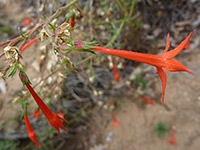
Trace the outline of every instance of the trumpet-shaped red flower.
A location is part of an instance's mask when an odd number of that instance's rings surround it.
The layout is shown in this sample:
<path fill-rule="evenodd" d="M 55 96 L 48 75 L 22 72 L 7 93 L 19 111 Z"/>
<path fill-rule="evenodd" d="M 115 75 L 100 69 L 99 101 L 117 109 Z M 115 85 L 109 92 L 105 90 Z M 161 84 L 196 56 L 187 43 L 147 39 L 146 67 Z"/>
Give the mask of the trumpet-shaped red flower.
<path fill-rule="evenodd" d="M 51 125 L 57 130 L 60 135 L 61 133 L 59 129 L 60 128 L 61 128 L 66 131 L 65 127 L 64 126 L 61 121 L 62 120 L 66 122 L 67 124 L 68 122 L 68 121 L 56 114 L 51 111 L 41 99 L 31 86 L 27 80 L 26 76 L 22 74 L 19 74 L 20 78 L 22 82 L 25 82 L 25 84 L 27 87 L 29 91 L 35 100 L 41 110 L 48 120 Z"/>
<path fill-rule="evenodd" d="M 111 112 L 112 118 L 114 122 L 113 125 L 113 127 L 119 126 L 120 124 L 117 120 L 113 112 Z"/>
<path fill-rule="evenodd" d="M 40 119 L 41 115 L 40 114 L 40 110 L 38 109 L 34 109 L 33 117 L 37 119 Z"/>
<path fill-rule="evenodd" d="M 167 52 L 169 48 L 170 44 L 170 38 L 169 34 L 168 34 L 166 47 L 163 54 L 161 55 L 143 54 L 143 53 L 120 50 L 102 47 L 91 45 L 95 48 L 90 48 L 93 50 L 99 52 L 116 56 L 127 59 L 144 63 L 155 66 L 157 68 L 157 72 L 162 82 L 162 105 L 164 102 L 164 97 L 166 85 L 166 75 L 165 70 L 167 71 L 174 72 L 181 71 L 185 71 L 191 74 L 195 74 L 191 72 L 186 68 L 186 67 L 176 60 L 172 58 L 179 54 L 187 44 L 191 37 L 194 32 L 192 32 L 178 47 L 168 52 Z"/>
<path fill-rule="evenodd" d="M 173 145 L 176 145 L 175 138 L 175 129 L 172 129 L 171 134 L 171 138 L 169 139 L 169 143 Z"/>
<path fill-rule="evenodd" d="M 116 81 L 119 82 L 119 75 L 116 68 L 115 63 L 113 57 L 112 60 L 113 68 L 114 76 Z"/>
<path fill-rule="evenodd" d="M 27 43 L 22 47 L 21 52 L 22 52 L 32 45 L 35 41 L 36 42 L 39 37 L 38 36 L 36 37 Z"/>
<path fill-rule="evenodd" d="M 41 146 L 37 140 L 36 135 L 33 129 L 32 128 L 32 127 L 27 116 L 27 114 L 24 114 L 24 118 L 25 122 L 29 137 L 36 145 L 37 147 L 40 146 Z"/>
<path fill-rule="evenodd" d="M 72 28 L 75 26 L 75 15 L 73 15 L 70 20 L 70 24 Z"/>
<path fill-rule="evenodd" d="M 30 23 L 30 18 L 26 18 L 28 19 L 24 18 L 23 21 L 22 25 L 29 25 Z"/>
<path fill-rule="evenodd" d="M 149 99 L 143 95 L 140 95 L 140 97 L 146 101 L 146 102 L 150 104 L 154 104 L 152 100 Z"/>

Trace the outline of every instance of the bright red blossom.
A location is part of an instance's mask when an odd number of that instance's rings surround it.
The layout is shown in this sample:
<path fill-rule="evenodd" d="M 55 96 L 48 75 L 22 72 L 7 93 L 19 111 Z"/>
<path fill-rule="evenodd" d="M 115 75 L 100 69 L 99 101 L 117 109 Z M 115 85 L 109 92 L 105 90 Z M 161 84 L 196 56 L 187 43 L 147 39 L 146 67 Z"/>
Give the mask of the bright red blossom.
<path fill-rule="evenodd" d="M 72 16 L 70 20 L 70 24 L 72 28 L 74 27 L 75 23 L 75 16 Z"/>
<path fill-rule="evenodd" d="M 23 82 L 27 82 L 25 83 L 29 91 L 35 100 L 41 110 L 48 120 L 51 125 L 59 132 L 60 135 L 61 133 L 59 129 L 60 128 L 61 128 L 66 131 L 65 127 L 64 126 L 61 121 L 62 120 L 66 122 L 67 124 L 68 122 L 68 121 L 56 114 L 51 111 L 41 99 L 34 90 L 29 83 L 29 82 L 26 81 L 26 77 L 24 75 L 20 74 L 20 78 L 22 81 Z"/>
<path fill-rule="evenodd" d="M 162 105 L 164 102 L 164 97 L 166 85 L 166 75 L 165 70 L 167 71 L 174 72 L 181 71 L 185 71 L 191 74 L 195 74 L 191 72 L 186 68 L 186 67 L 176 60 L 172 58 L 179 54 L 183 49 L 189 41 L 191 37 L 194 32 L 192 32 L 178 47 L 168 52 L 167 52 L 169 48 L 170 44 L 170 38 L 169 34 L 168 34 L 166 47 L 163 54 L 161 55 L 143 54 L 143 53 L 128 51 L 124 50 L 120 50 L 102 47 L 91 45 L 95 48 L 90 48 L 95 51 L 112 55 L 127 59 L 144 63 L 155 66 L 157 68 L 157 72 L 161 80 L 162 84 Z"/>
<path fill-rule="evenodd" d="M 33 117 L 37 119 L 41 119 L 39 118 L 41 117 L 39 109 L 34 109 Z"/>
<path fill-rule="evenodd" d="M 143 95 L 140 95 L 140 97 L 146 101 L 146 102 L 150 104 L 154 104 L 152 100 L 149 99 Z"/>
<path fill-rule="evenodd" d="M 30 18 L 25 19 L 24 17 L 22 25 L 29 25 L 30 23 Z"/>
<path fill-rule="evenodd" d="M 169 143 L 173 145 L 176 145 L 175 138 L 175 129 L 172 129 L 171 134 L 171 138 L 169 139 Z"/>
<path fill-rule="evenodd" d="M 32 45 L 35 41 L 36 42 L 39 37 L 38 36 L 36 37 L 27 43 L 22 47 L 21 52 L 22 52 Z"/>
<path fill-rule="evenodd" d="M 111 112 L 112 118 L 114 122 L 113 125 L 113 127 L 119 126 L 120 124 L 117 120 L 113 112 Z"/>
<path fill-rule="evenodd" d="M 27 116 L 27 114 L 24 114 L 24 118 L 25 122 L 29 137 L 36 145 L 37 147 L 40 146 L 41 146 L 37 140 L 36 135 L 33 129 L 32 128 L 32 127 Z"/>
<path fill-rule="evenodd" d="M 114 76 L 116 81 L 119 82 L 119 75 L 116 68 L 115 63 L 113 57 L 112 60 L 113 68 Z"/>

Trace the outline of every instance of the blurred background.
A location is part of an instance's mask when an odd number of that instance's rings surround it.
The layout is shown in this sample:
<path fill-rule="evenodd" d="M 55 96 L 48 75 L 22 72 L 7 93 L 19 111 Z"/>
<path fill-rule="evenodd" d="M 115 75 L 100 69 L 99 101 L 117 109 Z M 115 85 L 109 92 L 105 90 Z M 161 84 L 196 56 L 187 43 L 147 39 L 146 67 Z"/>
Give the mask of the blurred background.
<path fill-rule="evenodd" d="M 200 71 L 199 67 L 200 63 L 199 45 L 200 35 L 200 0 L 175 0 L 171 1 L 159 0 L 79 0 L 76 4 L 58 18 L 58 23 L 62 24 L 71 12 L 75 12 L 75 27 L 72 34 L 72 40 L 77 41 L 95 42 L 100 46 L 158 55 L 162 54 L 165 48 L 167 34 L 170 33 L 170 49 L 175 49 L 193 30 L 196 30 L 185 49 L 175 58 L 196 75 L 192 75 L 184 72 L 173 73 L 167 72 L 167 84 L 164 107 L 161 103 L 162 85 L 154 67 L 145 64 L 97 53 L 98 54 L 72 52 L 69 56 L 75 67 L 75 71 L 56 73 L 35 88 L 45 102 L 49 103 L 50 109 L 54 112 L 63 111 L 65 118 L 71 123 L 65 124 L 67 132 L 62 131 L 62 137 L 51 127 L 43 115 L 38 119 L 32 116 L 34 111 L 37 107 L 31 96 L 26 97 L 29 103 L 28 112 L 31 124 L 42 147 L 36 148 L 34 143 L 29 139 L 21 111 L 20 104 L 15 105 L 15 98 L 22 95 L 27 90 L 22 85 L 17 74 L 12 78 L 6 80 L 0 79 L 0 150 L 16 150 L 20 149 L 27 150 L 37 149 L 60 150 L 152 150 L 167 150 L 171 149 L 178 150 L 198 150 L 200 145 L 200 86 L 199 77 Z M 55 13 L 57 9 L 68 4 L 70 0 L 29 0 L 25 1 L 15 0 L 0 0 L 0 43 L 5 42 L 19 36 L 20 31 L 24 33 L 32 28 L 40 19 L 44 19 Z M 52 68 L 62 67 L 51 52 L 51 46 L 47 43 L 38 41 L 22 54 L 23 58 L 22 62 L 26 65 L 26 71 L 33 85 L 37 84 L 39 79 L 44 78 L 49 74 Z M 114 77 L 112 58 L 115 63 L 120 81 L 116 81 Z M 153 105 L 148 104 L 140 95 L 144 96 L 154 101 Z M 115 116 L 120 125 L 115 127 L 113 125 L 114 120 L 111 114 Z M 1 57 L 0 70 L 7 65 Z M 58 85 L 58 90 L 52 93 Z"/>

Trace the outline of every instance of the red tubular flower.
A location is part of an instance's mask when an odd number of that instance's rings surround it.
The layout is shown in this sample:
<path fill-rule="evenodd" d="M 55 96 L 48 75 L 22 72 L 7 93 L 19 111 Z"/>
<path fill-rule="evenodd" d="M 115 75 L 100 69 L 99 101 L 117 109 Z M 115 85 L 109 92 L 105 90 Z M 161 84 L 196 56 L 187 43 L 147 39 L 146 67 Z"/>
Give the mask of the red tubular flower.
<path fill-rule="evenodd" d="M 166 85 L 166 75 L 165 70 L 168 71 L 172 72 L 185 71 L 193 75 L 195 73 L 190 72 L 186 67 L 176 60 L 172 58 L 179 54 L 187 44 L 191 37 L 194 32 L 192 32 L 178 47 L 168 52 L 167 52 L 169 48 L 170 44 L 170 38 L 169 33 L 167 39 L 167 44 L 163 54 L 161 55 L 143 54 L 143 53 L 120 50 L 102 47 L 91 45 L 95 48 L 90 48 L 93 50 L 99 52 L 116 56 L 127 59 L 144 63 L 155 66 L 157 68 L 157 72 L 162 82 L 162 106 L 164 102 L 164 97 Z"/>
<path fill-rule="evenodd" d="M 73 15 L 70 20 L 70 24 L 72 28 L 74 27 L 75 23 L 75 15 Z"/>
<path fill-rule="evenodd" d="M 27 114 L 24 114 L 24 118 L 25 122 L 29 137 L 36 145 L 37 147 L 40 146 L 41 146 L 37 140 L 36 135 L 33 129 L 32 128 L 32 127 L 27 116 Z"/>
<path fill-rule="evenodd" d="M 150 104 L 154 104 L 152 100 L 149 99 L 143 95 L 140 95 L 140 97 L 146 101 L 146 102 Z"/>
<path fill-rule="evenodd" d="M 172 129 L 171 134 L 171 138 L 169 139 L 169 143 L 173 145 L 176 145 L 175 138 L 175 129 Z"/>
<path fill-rule="evenodd" d="M 24 45 L 21 50 L 22 53 L 24 50 L 25 50 L 35 42 L 36 42 L 39 37 L 38 36 L 36 37 L 32 40 Z"/>
<path fill-rule="evenodd" d="M 113 112 L 111 112 L 112 117 L 114 122 L 113 125 L 113 127 L 119 126 L 121 124 L 117 121 L 116 117 L 115 117 Z"/>
<path fill-rule="evenodd" d="M 23 21 L 25 21 L 21 24 L 24 25 L 29 25 L 30 23 L 30 18 L 25 19 L 24 17 Z"/>
<path fill-rule="evenodd" d="M 34 109 L 33 117 L 37 119 L 40 119 L 41 115 L 40 117 L 40 113 L 39 109 Z"/>
<path fill-rule="evenodd" d="M 62 120 L 66 122 L 67 124 L 68 122 L 68 121 L 56 114 L 51 111 L 41 99 L 34 90 L 29 83 L 26 78 L 25 75 L 21 74 L 19 74 L 21 81 L 24 82 L 28 89 L 31 94 L 40 108 L 43 113 L 46 117 L 51 125 L 57 130 L 60 135 L 62 133 L 59 130 L 59 128 L 62 128 L 65 132 L 66 130 L 64 126 L 61 121 Z"/>
<path fill-rule="evenodd" d="M 115 63 L 113 57 L 112 60 L 113 68 L 114 76 L 116 81 L 119 82 L 119 75 L 116 68 Z"/>

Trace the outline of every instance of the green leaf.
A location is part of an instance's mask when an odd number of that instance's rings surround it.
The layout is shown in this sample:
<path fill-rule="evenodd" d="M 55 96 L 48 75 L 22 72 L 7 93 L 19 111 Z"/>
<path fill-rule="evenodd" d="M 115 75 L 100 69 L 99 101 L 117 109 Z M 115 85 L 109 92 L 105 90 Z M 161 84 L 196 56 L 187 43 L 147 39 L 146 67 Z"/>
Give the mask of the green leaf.
<path fill-rule="evenodd" d="M 96 54 L 95 51 L 94 51 L 90 49 L 86 49 L 76 48 L 75 50 L 83 52 L 89 52 L 95 54 Z"/>
<path fill-rule="evenodd" d="M 55 26 L 54 26 L 50 23 L 49 24 L 50 26 L 53 30 L 54 33 L 56 30 Z"/>
<path fill-rule="evenodd" d="M 71 10 L 69 13 L 65 15 L 65 18 L 70 19 L 74 14 L 73 10 L 72 12 Z"/>
<path fill-rule="evenodd" d="M 18 66 L 18 64 L 16 64 L 11 67 L 15 66 L 14 67 L 10 73 L 9 73 L 8 77 L 13 77 L 15 74 L 17 70 Z"/>
<path fill-rule="evenodd" d="M 54 69 L 52 64 L 50 69 L 51 73 L 53 73 Z"/>
<path fill-rule="evenodd" d="M 23 37 L 21 38 L 25 39 L 28 38 L 24 35 L 23 34 L 20 30 L 19 34 Z"/>
<path fill-rule="evenodd" d="M 46 18 L 42 18 L 40 15 L 40 22 L 42 22 L 46 20 Z"/>
<path fill-rule="evenodd" d="M 82 42 L 90 45 L 97 45 L 99 44 L 95 41 L 90 42 L 84 41 Z"/>
<path fill-rule="evenodd" d="M 86 45 L 80 45 L 82 46 L 89 49 L 94 48 L 95 48 L 97 47 Z"/>

